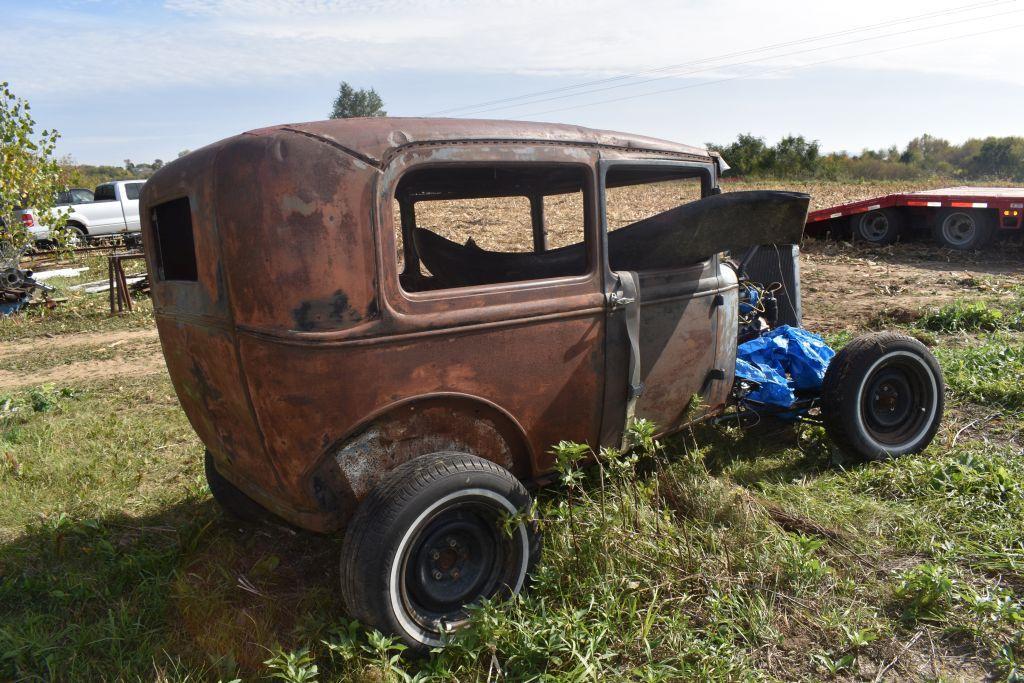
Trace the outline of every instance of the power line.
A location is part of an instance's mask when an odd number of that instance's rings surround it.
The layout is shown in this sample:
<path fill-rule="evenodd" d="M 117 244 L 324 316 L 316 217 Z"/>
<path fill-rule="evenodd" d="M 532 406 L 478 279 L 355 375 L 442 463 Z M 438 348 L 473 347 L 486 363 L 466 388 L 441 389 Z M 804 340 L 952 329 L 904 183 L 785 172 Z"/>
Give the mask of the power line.
<path fill-rule="evenodd" d="M 576 97 L 626 87 L 638 86 L 653 82 L 677 78 L 703 72 L 749 65 L 763 61 L 762 57 L 748 60 L 706 67 L 685 72 L 651 78 L 626 84 L 610 85 L 600 88 L 596 88 L 579 93 L 557 95 L 525 102 L 475 110 L 462 115 L 467 116 L 527 106 L 572 97 Z M 960 24 L 970 21 L 978 21 L 1018 13 L 1024 10 L 1016 9 L 979 17 L 972 17 L 955 21 L 914 28 L 832 44 L 772 55 L 767 58 L 774 59 L 804 54 L 830 48 L 842 47 L 872 41 Z"/>
<path fill-rule="evenodd" d="M 657 67 L 626 74 L 545 90 L 451 108 L 435 112 L 429 115 L 449 114 L 462 110 L 475 110 L 483 107 L 526 99 L 532 99 L 546 95 L 631 79 L 648 74 L 674 70 L 720 60 L 768 51 L 800 44 L 819 41 L 874 29 L 960 13 L 1015 2 L 1015 0 L 994 0 L 986 2 L 976 3 L 911 16 L 809 37 L 773 44 L 672 65 Z"/>
<path fill-rule="evenodd" d="M 990 34 L 998 32 L 1024 28 L 1024 24 L 1017 24 L 973 33 L 957 35 L 934 40 L 897 46 L 885 49 L 821 60 L 799 65 L 784 66 L 755 73 L 728 77 L 682 86 L 631 95 L 524 114 L 523 116 L 529 117 L 599 105 L 612 103 L 684 90 L 741 79 L 751 78 L 841 61 L 847 59 L 878 55 L 911 48 L 943 43 L 956 40 Z"/>

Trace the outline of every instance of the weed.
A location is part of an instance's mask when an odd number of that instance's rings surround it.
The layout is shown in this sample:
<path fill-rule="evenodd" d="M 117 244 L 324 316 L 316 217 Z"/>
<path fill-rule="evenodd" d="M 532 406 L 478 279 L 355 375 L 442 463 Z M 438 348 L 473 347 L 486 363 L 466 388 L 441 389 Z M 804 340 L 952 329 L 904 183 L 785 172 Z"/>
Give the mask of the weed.
<path fill-rule="evenodd" d="M 919 324 L 926 329 L 939 332 L 992 331 L 1003 329 L 1008 325 L 1002 311 L 991 307 L 983 301 L 957 301 L 920 317 Z"/>
<path fill-rule="evenodd" d="M 319 671 L 314 659 L 307 648 L 302 648 L 294 652 L 277 651 L 272 657 L 264 662 L 267 667 L 272 678 L 290 683 L 317 683 Z"/>
<path fill-rule="evenodd" d="M 894 593 L 904 606 L 902 617 L 905 621 L 912 623 L 922 620 L 933 621 L 941 621 L 953 598 L 954 580 L 943 567 L 925 563 L 905 572 L 901 577 Z"/>

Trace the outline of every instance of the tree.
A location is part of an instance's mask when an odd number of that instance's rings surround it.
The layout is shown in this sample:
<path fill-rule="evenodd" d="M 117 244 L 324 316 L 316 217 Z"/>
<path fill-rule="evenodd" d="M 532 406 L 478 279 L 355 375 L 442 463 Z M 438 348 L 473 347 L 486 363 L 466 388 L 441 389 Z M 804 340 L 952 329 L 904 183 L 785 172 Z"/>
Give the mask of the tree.
<path fill-rule="evenodd" d="M 768 151 L 764 138 L 758 137 L 748 133 L 738 135 L 736 141 L 724 147 L 709 144 L 707 148 L 719 152 L 730 167 L 729 175 L 744 176 L 763 171 Z"/>
<path fill-rule="evenodd" d="M 374 89 L 355 89 L 346 82 L 340 82 L 338 95 L 334 101 L 332 111 L 330 115 L 330 119 L 362 117 L 380 117 L 388 115 L 383 108 L 384 102 Z"/>
<path fill-rule="evenodd" d="M 8 248 L 18 249 L 32 240 L 31 232 L 15 213 L 18 208 L 33 208 L 35 220 L 42 220 L 56 236 L 60 236 L 66 218 L 54 210 L 57 193 L 65 188 L 59 163 L 53 154 L 59 134 L 53 130 L 36 131 L 36 122 L 31 116 L 29 102 L 14 95 L 6 81 L 0 85 L 0 241 L 5 242 Z"/>
<path fill-rule="evenodd" d="M 767 156 L 767 166 L 772 174 L 782 177 L 813 177 L 820 165 L 819 141 L 808 142 L 803 136 L 790 135 L 781 139 L 769 152 Z"/>
<path fill-rule="evenodd" d="M 990 137 L 983 140 L 976 154 L 967 160 L 967 172 L 974 177 L 993 177 L 1020 180 L 1024 179 L 1024 137 Z"/>

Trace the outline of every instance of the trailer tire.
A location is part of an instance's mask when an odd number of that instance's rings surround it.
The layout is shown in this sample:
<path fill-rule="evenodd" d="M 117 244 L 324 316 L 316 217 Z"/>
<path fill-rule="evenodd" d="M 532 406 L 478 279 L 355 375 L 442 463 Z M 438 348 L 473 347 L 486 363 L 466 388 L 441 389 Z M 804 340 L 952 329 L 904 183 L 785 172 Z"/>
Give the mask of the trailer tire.
<path fill-rule="evenodd" d="M 855 215 L 851 217 L 851 230 L 854 238 L 873 244 L 885 245 L 894 243 L 901 237 L 905 223 L 905 218 L 902 212 L 895 209 L 888 208 L 884 209 L 878 209 Z"/>
<path fill-rule="evenodd" d="M 822 415 L 826 430 L 833 442 L 847 454 L 863 460 L 884 460 L 922 451 L 934 438 L 943 415 L 945 386 L 941 370 L 934 356 L 921 342 L 908 336 L 889 332 L 878 332 L 857 337 L 840 350 L 829 364 L 822 386 Z"/>
<path fill-rule="evenodd" d="M 934 238 L 940 245 L 957 250 L 975 250 L 984 247 L 993 237 L 996 227 L 996 218 L 993 212 L 989 210 L 950 208 L 937 211 L 933 233 Z"/>
<path fill-rule="evenodd" d="M 223 510 L 235 518 L 252 523 L 260 523 L 269 520 L 270 513 L 258 503 L 249 497 L 217 471 L 214 460 L 208 449 L 205 455 L 205 474 L 209 488 L 213 497 Z"/>
<path fill-rule="evenodd" d="M 445 451 L 419 457 L 388 472 L 361 503 L 347 528 L 341 552 L 341 592 L 350 616 L 384 632 L 394 634 L 413 650 L 424 651 L 443 645 L 448 632 L 462 627 L 469 617 L 465 607 L 482 599 L 502 598 L 521 591 L 540 553 L 540 540 L 527 491 L 509 471 L 489 461 L 469 454 Z"/>

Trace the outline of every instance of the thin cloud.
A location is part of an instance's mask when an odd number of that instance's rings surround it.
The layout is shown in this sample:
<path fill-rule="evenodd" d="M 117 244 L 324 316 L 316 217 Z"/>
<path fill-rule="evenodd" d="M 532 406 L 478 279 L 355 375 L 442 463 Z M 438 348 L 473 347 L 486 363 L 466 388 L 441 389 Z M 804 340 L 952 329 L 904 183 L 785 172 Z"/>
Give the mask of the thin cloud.
<path fill-rule="evenodd" d="M 44 20 L 47 28 L 7 53 L 5 71 L 25 94 L 107 92 L 180 86 L 258 84 L 284 78 L 359 71 L 417 69 L 457 73 L 597 76 L 626 73 L 771 43 L 942 9 L 931 2 L 894 3 L 869 0 L 853 5 L 800 1 L 758 3 L 724 0 L 713 4 L 655 0 L 625 6 L 617 0 L 511 1 L 485 4 L 462 0 L 167 0 L 157 18 L 123 5 L 98 18 L 95 4 L 85 13 L 72 4 L 56 12 L 32 13 L 33 26 Z M 1005 40 L 992 36 L 877 56 L 859 56 L 841 64 L 852 68 L 950 74 L 1024 84 L 1017 47 L 1008 34 Z M 871 41 L 865 33 L 863 44 L 824 50 L 800 58 L 763 58 L 762 67 L 775 67 L 886 48 L 914 38 Z M 1020 15 L 943 27 L 917 35 L 932 38 L 968 33 L 1024 19 Z M 744 71 L 723 61 L 715 70 L 690 76 L 710 79 Z M 74 51 L 68 51 L 67 35 L 74 35 Z"/>

